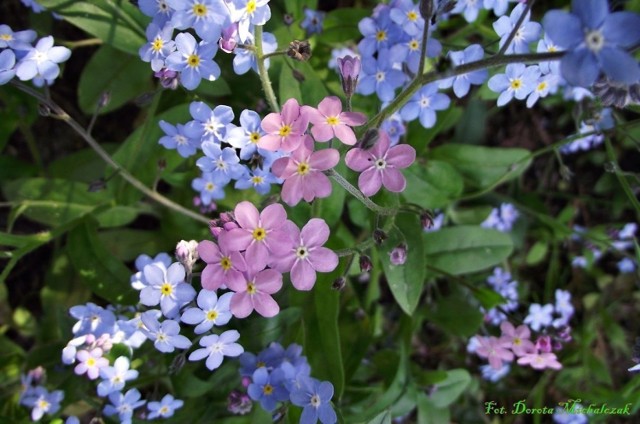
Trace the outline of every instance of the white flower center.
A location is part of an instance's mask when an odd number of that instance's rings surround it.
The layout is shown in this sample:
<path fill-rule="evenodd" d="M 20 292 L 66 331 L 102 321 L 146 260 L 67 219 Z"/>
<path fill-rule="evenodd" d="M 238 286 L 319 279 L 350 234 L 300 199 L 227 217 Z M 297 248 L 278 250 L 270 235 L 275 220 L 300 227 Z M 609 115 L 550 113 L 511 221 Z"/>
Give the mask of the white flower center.
<path fill-rule="evenodd" d="M 599 52 L 603 48 L 605 41 L 603 34 L 600 30 L 593 30 L 585 34 L 585 42 L 588 48 L 595 53 Z"/>

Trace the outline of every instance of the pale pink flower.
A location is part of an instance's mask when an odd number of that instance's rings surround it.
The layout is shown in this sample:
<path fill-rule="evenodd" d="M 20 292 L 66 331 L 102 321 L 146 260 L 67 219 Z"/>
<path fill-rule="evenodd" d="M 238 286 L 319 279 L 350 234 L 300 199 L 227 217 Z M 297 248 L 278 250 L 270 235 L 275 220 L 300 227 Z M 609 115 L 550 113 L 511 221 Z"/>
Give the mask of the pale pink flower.
<path fill-rule="evenodd" d="M 270 266 L 281 272 L 290 272 L 291 282 L 296 289 L 306 291 L 312 289 L 316 281 L 316 272 L 331 272 L 338 266 L 338 256 L 330 249 L 323 247 L 330 235 L 329 227 L 323 219 L 313 218 L 300 231 L 294 223 L 289 220 L 285 226 L 294 241 L 293 248 L 285 255 L 274 259 Z"/>
<path fill-rule="evenodd" d="M 539 370 L 547 368 L 555 369 L 557 370 L 562 368 L 562 365 L 558 361 L 556 355 L 553 353 L 543 352 L 533 351 L 535 352 L 528 353 L 518 359 L 517 362 L 520 365 L 529 365 L 533 368 Z"/>
<path fill-rule="evenodd" d="M 247 270 L 243 275 L 243 281 L 230 281 L 228 287 L 235 292 L 230 303 L 230 309 L 233 315 L 238 318 L 244 318 L 250 315 L 253 310 L 265 317 L 273 317 L 279 313 L 279 306 L 271 296 L 282 288 L 282 274 L 274 269 L 263 269 L 265 265 L 261 265 L 256 261 L 249 261 L 247 264 Z"/>
<path fill-rule="evenodd" d="M 209 290 L 216 290 L 222 285 L 228 285 L 229 280 L 243 280 L 242 272 L 246 270 L 246 265 L 244 257 L 240 252 L 229 249 L 226 244 L 221 241 L 219 246 L 208 240 L 203 240 L 198 245 L 198 252 L 201 259 L 207 263 L 207 265 L 202 272 L 201 279 L 203 288 Z"/>
<path fill-rule="evenodd" d="M 308 118 L 305 114 L 301 113 L 301 109 L 296 99 L 291 98 L 283 105 L 281 113 L 270 113 L 263 119 L 261 125 L 266 134 L 260 138 L 257 144 L 260 148 L 271 151 L 282 150 L 288 152 L 295 151 L 303 141 L 308 125 Z"/>
<path fill-rule="evenodd" d="M 507 343 L 515 355 L 519 357 L 531 352 L 535 351 L 535 347 L 533 343 L 530 339 L 531 333 L 527 325 L 521 325 L 516 328 L 508 321 L 503 321 L 500 326 L 502 333 L 501 340 Z"/>
<path fill-rule="evenodd" d="M 93 380 L 97 379 L 100 373 L 100 369 L 109 365 L 108 359 L 103 357 L 103 351 L 99 348 L 95 348 L 91 350 L 81 350 L 77 352 L 76 357 L 79 363 L 75 366 L 74 372 L 78 375 L 86 374 L 89 379 Z"/>
<path fill-rule="evenodd" d="M 306 136 L 304 143 L 289 156 L 277 159 L 272 166 L 272 173 L 276 176 L 285 180 L 283 186 L 281 194 L 283 201 L 290 206 L 296 205 L 302 199 L 309 203 L 315 198 L 322 198 L 327 197 L 331 194 L 332 186 L 328 178 L 323 172 L 336 166 L 340 159 L 340 153 L 335 149 L 326 149 L 313 152 L 313 141 L 310 136 Z"/>
<path fill-rule="evenodd" d="M 377 193 L 383 185 L 388 190 L 392 192 L 402 192 L 406 186 L 406 181 L 399 169 L 408 167 L 415 161 L 416 153 L 414 148 L 406 144 L 401 144 L 391 147 L 389 138 L 385 131 L 380 131 L 378 140 L 374 146 L 369 149 L 353 148 L 346 154 L 345 161 L 348 167 L 357 172 L 361 172 L 358 181 L 358 187 L 364 195 L 371 196 Z"/>
<path fill-rule="evenodd" d="M 292 242 L 288 234 L 281 229 L 287 219 L 286 212 L 281 204 L 270 204 L 260 214 L 254 205 L 246 200 L 236 205 L 234 212 L 235 219 L 239 227 L 221 233 L 219 237 L 219 243 L 224 246 L 230 251 L 242 251 L 246 249 L 245 260 L 249 263 L 257 263 L 263 267 L 268 263 L 270 254 L 279 255 L 285 254 L 292 247 Z"/>
<path fill-rule="evenodd" d="M 358 112 L 342 112 L 342 104 L 339 98 L 335 96 L 330 96 L 324 98 L 319 104 L 317 109 L 307 106 L 302 107 L 303 113 L 307 114 L 309 120 L 313 125 L 311 132 L 316 142 L 323 142 L 328 141 L 335 137 L 345 144 L 350 145 L 354 145 L 357 141 L 354 132 L 350 127 L 363 125 L 366 121 L 366 116 Z"/>
<path fill-rule="evenodd" d="M 503 361 L 509 362 L 514 359 L 514 355 L 508 348 L 508 343 L 501 340 L 496 337 L 490 336 L 492 337 L 477 337 L 478 343 L 475 353 L 479 356 L 487 359 L 492 368 L 497 369 L 495 370 L 502 368 Z"/>

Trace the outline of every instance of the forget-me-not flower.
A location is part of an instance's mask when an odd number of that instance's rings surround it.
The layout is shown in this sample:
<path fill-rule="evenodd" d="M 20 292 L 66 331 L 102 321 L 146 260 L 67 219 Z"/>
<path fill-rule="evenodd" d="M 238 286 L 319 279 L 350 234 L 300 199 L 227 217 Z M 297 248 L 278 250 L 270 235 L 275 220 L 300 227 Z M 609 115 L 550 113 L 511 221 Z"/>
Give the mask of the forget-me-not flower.
<path fill-rule="evenodd" d="M 143 14 L 153 18 L 152 23 L 159 26 L 159 27 L 163 27 L 171 18 L 173 14 L 174 10 L 168 3 L 168 0 L 138 0 L 138 6 Z"/>
<path fill-rule="evenodd" d="M 200 341 L 201 348 L 192 352 L 189 356 L 189 361 L 197 361 L 206 358 L 206 367 L 210 370 L 217 369 L 222 363 L 224 356 L 233 357 L 240 356 L 244 351 L 243 347 L 236 342 L 240 336 L 239 332 L 235 330 L 228 330 L 219 335 L 212 335 L 204 336 Z"/>
<path fill-rule="evenodd" d="M 210 172 L 203 172 L 201 176 L 194 179 L 191 184 L 192 188 L 200 193 L 200 199 L 204 205 L 210 205 L 214 199 L 215 200 L 223 199 L 225 195 L 223 188 L 229 182 L 219 179 L 221 178 Z"/>
<path fill-rule="evenodd" d="M 186 158 L 196 153 L 201 144 L 200 131 L 193 125 L 185 125 L 181 124 L 173 125 L 163 120 L 160 120 L 159 125 L 166 135 L 159 139 L 159 144 L 168 149 L 175 149 L 182 157 Z"/>
<path fill-rule="evenodd" d="M 159 352 L 168 353 L 174 352 L 175 348 L 182 349 L 186 349 L 190 347 L 192 343 L 187 337 L 179 334 L 180 327 L 177 321 L 171 320 L 166 320 L 161 323 L 159 322 L 157 312 L 153 310 L 145 311 L 141 316 L 141 319 L 144 324 L 143 332 L 147 335 L 148 338 L 154 341 L 154 345 Z"/>
<path fill-rule="evenodd" d="M 258 149 L 257 145 L 259 140 L 265 133 L 261 126 L 261 118 L 258 113 L 252 110 L 244 109 L 240 115 L 240 126 L 228 126 L 227 131 L 227 136 L 225 141 L 235 148 L 240 149 L 240 159 L 245 160 L 249 160 Z"/>
<path fill-rule="evenodd" d="M 263 25 L 271 18 L 271 12 L 268 4 L 270 0 L 232 0 L 227 2 L 230 9 L 230 15 L 231 21 L 238 24 L 237 26 L 239 38 L 242 43 L 251 38 L 250 27 L 253 25 Z"/>
<path fill-rule="evenodd" d="M 190 33 L 181 33 L 176 36 L 175 40 L 177 51 L 170 54 L 166 60 L 167 68 L 171 70 L 180 72 L 180 82 L 186 88 L 192 90 L 197 88 L 203 78 L 210 81 L 216 80 L 220 74 L 220 68 L 213 60 L 218 47 L 218 43 L 197 43 L 195 38 Z"/>
<path fill-rule="evenodd" d="M 124 356 L 119 356 L 114 362 L 113 366 L 107 366 L 100 369 L 100 376 L 103 380 L 98 384 L 97 391 L 98 395 L 103 397 L 117 391 L 118 392 L 124 388 L 126 382 L 137 378 L 139 373 L 137 370 L 130 369 L 130 362 L 128 358 Z"/>
<path fill-rule="evenodd" d="M 182 30 L 193 28 L 198 36 L 206 43 L 217 45 L 218 40 L 221 36 L 222 28 L 227 26 L 230 22 L 229 15 L 229 10 L 223 0 L 167 0 L 167 2 L 174 10 L 171 20 L 171 24 L 176 28 Z"/>
<path fill-rule="evenodd" d="M 0 49 L 9 48 L 15 50 L 28 50 L 32 48 L 32 44 L 35 40 L 37 36 L 36 32 L 33 30 L 13 31 L 8 25 L 2 24 L 0 27 Z"/>
<path fill-rule="evenodd" d="M 536 22 L 529 21 L 530 17 L 530 10 L 516 32 L 505 52 L 506 53 L 529 53 L 529 44 L 540 39 L 541 25 Z M 526 7 L 524 3 L 519 3 L 513 10 L 509 17 L 503 16 L 493 23 L 493 27 L 499 37 L 501 37 L 499 45 L 502 48 L 519 20 Z"/>
<path fill-rule="evenodd" d="M 45 81 L 48 85 L 52 84 L 54 79 L 58 77 L 60 70 L 58 64 L 68 60 L 71 54 L 71 50 L 62 46 L 53 46 L 54 40 L 52 36 L 47 36 L 39 40 L 35 46 L 28 49 L 26 55 L 20 60 L 16 66 L 16 76 L 22 81 L 34 79 L 34 84 L 41 86 Z"/>
<path fill-rule="evenodd" d="M 333 385 L 327 381 L 322 382 L 300 374 L 297 379 L 297 389 L 292 391 L 290 395 L 291 402 L 297 406 L 303 407 L 303 411 L 300 420 L 300 424 L 316 424 L 319 419 L 322 424 L 333 424 L 337 422 L 337 416 L 330 403 L 334 393 Z"/>
<path fill-rule="evenodd" d="M 253 69 L 257 73 L 258 71 L 255 51 L 252 49 L 234 49 L 235 56 L 233 62 L 233 68 L 235 73 L 239 75 L 245 74 L 249 69 Z M 263 53 L 268 54 L 277 50 L 277 41 L 274 35 L 265 31 L 263 34 Z M 268 57 L 265 61 L 265 68 L 269 69 L 270 60 Z M 244 44 L 253 45 L 253 37 Z"/>
<path fill-rule="evenodd" d="M 394 68 L 392 63 L 387 59 L 389 53 L 387 48 L 379 52 L 380 59 L 376 59 L 372 57 L 364 57 L 362 61 L 362 71 L 356 91 L 358 93 L 368 95 L 375 92 L 381 101 L 391 101 L 395 96 L 395 90 L 401 86 L 406 81 L 406 75 L 401 71 Z"/>
<path fill-rule="evenodd" d="M 154 264 L 146 265 L 143 272 L 149 285 L 142 289 L 140 295 L 140 302 L 147 306 L 154 306 L 160 304 L 163 315 L 169 318 L 177 316 L 180 307 L 191 301 L 195 296 L 195 289 L 189 284 L 185 283 L 185 268 L 179 263 L 172 263 L 166 270 Z"/>
<path fill-rule="evenodd" d="M 197 300 L 198 307 L 189 308 L 182 313 L 181 321 L 191 325 L 196 325 L 194 332 L 197 334 L 202 334 L 210 330 L 214 326 L 221 326 L 227 324 L 231 318 L 230 303 L 233 293 L 226 293 L 218 297 L 214 290 L 210 290 L 202 289 L 198 295 Z"/>
<path fill-rule="evenodd" d="M 118 414 L 121 424 L 130 424 L 132 421 L 132 416 L 135 409 L 145 404 L 146 400 L 141 400 L 141 394 L 136 388 L 128 390 L 124 395 L 120 392 L 113 392 L 108 397 L 111 403 L 106 405 L 104 409 L 104 415 L 111 416 Z"/>
<path fill-rule="evenodd" d="M 15 68 L 14 70 L 16 60 L 14 51 L 7 49 L 0 53 L 0 85 L 6 84 L 8 82 L 15 76 Z"/>
<path fill-rule="evenodd" d="M 234 117 L 234 113 L 230 106 L 224 105 L 219 105 L 212 109 L 204 102 L 197 101 L 191 103 L 189 107 L 190 113 L 194 120 L 193 125 L 200 131 L 201 137 L 203 142 L 210 141 L 220 144 L 226 136 L 226 126 L 230 124 Z"/>
<path fill-rule="evenodd" d="M 152 23 L 146 28 L 146 34 L 148 42 L 139 49 L 139 55 L 144 62 L 150 62 L 152 70 L 156 73 L 165 67 L 165 61 L 168 56 L 175 51 L 175 43 L 172 39 L 173 29 L 170 25 L 166 25 L 162 28 Z"/>
<path fill-rule="evenodd" d="M 150 412 L 147 418 L 151 420 L 159 417 L 166 418 L 173 416 L 176 410 L 182 407 L 184 403 L 184 401 L 174 398 L 172 395 L 168 394 L 162 398 L 160 402 L 149 402 L 147 406 Z"/>
<path fill-rule="evenodd" d="M 412 98 L 404 105 L 400 111 L 401 117 L 407 121 L 411 121 L 419 117 L 421 125 L 426 128 L 430 128 L 434 126 L 436 122 L 436 110 L 446 110 L 450 106 L 450 101 L 449 97 L 442 93 L 438 93 L 438 87 L 436 83 L 431 83 L 424 86 L 414 94 Z"/>
<path fill-rule="evenodd" d="M 464 97 L 469 91 L 471 84 L 480 85 L 487 79 L 488 71 L 485 69 L 466 73 L 443 80 L 439 84 L 439 88 L 449 88 L 453 86 L 453 91 L 458 98 Z M 481 46 L 477 44 L 474 44 L 469 46 L 462 51 L 450 51 L 449 57 L 453 65 L 457 66 L 481 60 L 484 56 L 484 52 Z"/>
<path fill-rule="evenodd" d="M 497 101 L 497 106 L 503 106 L 514 98 L 521 100 L 525 99 L 535 88 L 538 82 L 540 75 L 540 71 L 537 65 L 531 66 L 527 66 L 523 64 L 510 64 L 506 66 L 505 74 L 497 74 L 490 78 L 488 82 L 489 88 L 493 91 L 500 94 Z"/>

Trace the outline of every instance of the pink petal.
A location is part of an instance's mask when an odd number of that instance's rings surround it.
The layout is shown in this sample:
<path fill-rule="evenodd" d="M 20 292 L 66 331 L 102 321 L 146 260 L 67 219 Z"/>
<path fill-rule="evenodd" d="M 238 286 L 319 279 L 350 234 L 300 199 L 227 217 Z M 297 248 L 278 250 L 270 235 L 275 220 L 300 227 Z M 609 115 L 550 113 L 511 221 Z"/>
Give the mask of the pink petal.
<path fill-rule="evenodd" d="M 336 166 L 340 159 L 340 155 L 337 149 L 324 149 L 313 153 L 310 158 L 309 163 L 312 168 L 316 170 L 323 171 L 330 169 Z"/>
<path fill-rule="evenodd" d="M 236 228 L 226 232 L 222 232 L 219 237 L 220 243 L 224 243 L 227 248 L 232 251 L 241 251 L 246 249 L 250 245 L 253 240 L 252 234 L 248 231 L 240 228 Z"/>
<path fill-rule="evenodd" d="M 371 168 L 366 170 L 359 176 L 358 181 L 358 186 L 361 191 L 364 195 L 369 197 L 377 193 L 380 189 L 382 185 L 382 179 L 380 174 L 375 168 Z"/>
<path fill-rule="evenodd" d="M 350 126 L 359 126 L 364 124 L 367 120 L 366 116 L 362 113 L 356 112 L 344 112 L 340 114 L 340 121 Z"/>
<path fill-rule="evenodd" d="M 236 292 L 245 292 L 247 289 L 247 278 L 243 275 L 242 274 L 240 279 L 235 277 L 231 279 L 227 279 L 227 284 L 226 284 L 229 289 Z"/>
<path fill-rule="evenodd" d="M 290 135 L 284 138 L 278 148 L 286 152 L 292 152 L 299 148 L 299 147 L 303 142 L 305 137 L 301 135 Z M 262 147 L 259 142 L 257 146 Z"/>
<path fill-rule="evenodd" d="M 301 230 L 300 235 L 304 245 L 307 247 L 311 247 L 322 246 L 328 240 L 330 233 L 329 227 L 323 219 L 317 218 L 311 218 L 308 222 Z"/>
<path fill-rule="evenodd" d="M 234 212 L 235 218 L 238 223 L 242 228 L 254 230 L 258 226 L 258 222 L 260 215 L 256 207 L 251 203 L 247 201 L 241 201 L 235 208 Z"/>
<path fill-rule="evenodd" d="M 345 162 L 348 167 L 353 170 L 357 172 L 361 172 L 367 169 L 372 167 L 372 157 L 369 152 L 359 148 L 354 148 L 349 150 L 345 156 Z"/>
<path fill-rule="evenodd" d="M 201 283 L 204 289 L 211 290 L 217 290 L 223 282 L 224 274 L 221 267 L 217 265 L 207 265 L 202 272 L 201 279 Z"/>
<path fill-rule="evenodd" d="M 313 201 L 316 197 L 316 188 L 313 183 L 314 181 L 314 177 L 322 174 L 314 173 L 307 175 L 303 182 L 302 189 L 302 196 L 305 201 L 309 203 Z"/>
<path fill-rule="evenodd" d="M 349 145 L 354 145 L 357 141 L 357 140 L 353 131 L 348 125 L 340 124 L 334 127 L 335 135 L 342 143 Z"/>
<path fill-rule="evenodd" d="M 283 283 L 282 280 L 282 274 L 274 269 L 265 269 L 257 274 L 255 280 L 255 284 L 257 289 L 261 292 L 271 294 L 275 293 L 281 289 Z"/>
<path fill-rule="evenodd" d="M 314 108 L 310 106 L 302 106 L 301 110 L 301 114 L 305 116 L 308 120 L 310 122 L 314 124 L 321 123 L 326 121 L 326 117 L 321 112 Z"/>
<path fill-rule="evenodd" d="M 282 118 L 280 114 L 276 113 L 269 113 L 261 122 L 262 129 L 267 133 L 277 133 L 280 129 L 282 125 Z"/>
<path fill-rule="evenodd" d="M 312 289 L 315 283 L 316 279 L 316 272 L 306 260 L 302 260 L 296 262 L 293 266 L 291 272 L 291 281 L 294 287 L 299 290 L 303 291 L 307 291 Z"/>
<path fill-rule="evenodd" d="M 376 143 L 369 151 L 374 158 L 380 158 L 384 157 L 386 153 L 389 149 L 390 143 L 390 139 L 385 131 L 380 131 L 378 140 Z"/>
<path fill-rule="evenodd" d="M 401 172 L 394 168 L 388 167 L 382 173 L 382 183 L 386 189 L 392 192 L 403 192 L 406 186 L 406 181 L 404 177 Z"/>
<path fill-rule="evenodd" d="M 257 294 L 253 296 L 253 301 L 256 312 L 257 312 L 264 317 L 272 317 L 278 314 L 280 309 L 279 306 L 272 297 L 266 294 Z"/>
<path fill-rule="evenodd" d="M 318 109 L 323 115 L 327 116 L 339 116 L 342 111 L 342 104 L 339 98 L 335 96 L 328 96 L 323 99 L 318 105 Z"/>
<path fill-rule="evenodd" d="M 329 249 L 324 247 L 315 248 L 309 257 L 309 261 L 316 271 L 321 272 L 330 272 L 334 270 L 338 265 L 339 259 L 336 253 Z"/>
<path fill-rule="evenodd" d="M 254 275 L 258 272 L 262 270 L 267 264 L 270 256 L 269 251 L 267 247 L 264 242 L 256 242 L 249 245 L 244 256 L 249 259 L 247 263 L 248 267 L 248 274 Z"/>
<path fill-rule="evenodd" d="M 273 230 L 268 234 L 267 239 L 268 247 L 270 252 L 277 256 L 285 255 L 292 247 L 292 243 L 290 235 L 286 232 L 281 230 Z M 248 258 L 252 257 L 247 255 Z"/>
<path fill-rule="evenodd" d="M 274 151 L 279 150 L 282 142 L 282 137 L 278 135 L 274 134 L 268 134 L 261 137 L 258 141 L 257 146 L 263 149 L 270 151 Z"/>
<path fill-rule="evenodd" d="M 312 126 L 311 132 L 316 142 L 325 142 L 331 140 L 334 136 L 334 132 L 333 127 L 325 122 L 321 123 L 314 124 L 313 128 Z"/>
<path fill-rule="evenodd" d="M 271 170 L 274 175 L 279 178 L 288 178 L 288 176 L 284 176 L 286 168 L 290 161 L 290 157 L 283 157 L 274 161 L 272 165 Z"/>
<path fill-rule="evenodd" d="M 302 198 L 303 194 L 303 178 L 297 175 L 295 175 L 285 180 L 283 185 L 281 193 L 282 200 L 289 206 L 293 206 L 297 205 Z"/>
<path fill-rule="evenodd" d="M 231 252 L 229 255 L 232 264 L 231 266 L 237 270 L 240 271 L 246 271 L 247 269 L 247 265 L 244 257 L 241 253 L 237 252 Z"/>
<path fill-rule="evenodd" d="M 234 294 L 230 302 L 230 309 L 233 315 L 238 318 L 244 318 L 250 315 L 253 310 L 253 305 L 250 299 L 250 295 L 245 292 L 234 293 Z"/>
<path fill-rule="evenodd" d="M 281 227 L 285 222 L 287 218 L 286 212 L 283 206 L 277 203 L 274 203 L 264 208 L 260 215 L 260 220 L 263 228 L 268 229 L 276 229 Z"/>
<path fill-rule="evenodd" d="M 388 163 L 391 164 L 397 168 L 405 168 L 409 166 L 414 162 L 416 157 L 416 153 L 415 149 L 411 146 L 406 144 L 401 144 L 393 147 L 388 151 L 385 158 Z"/>
<path fill-rule="evenodd" d="M 307 184 L 309 188 L 311 188 L 314 194 L 314 197 L 323 198 L 330 197 L 332 190 L 332 184 L 327 176 L 319 172 L 314 172 L 308 176 L 307 180 Z"/>
<path fill-rule="evenodd" d="M 300 106 L 295 98 L 291 98 L 285 102 L 282 108 L 281 116 L 282 120 L 285 124 L 290 124 L 298 118 L 300 114 Z"/>
<path fill-rule="evenodd" d="M 242 273 L 236 270 L 230 269 L 224 274 L 223 280 L 226 286 L 230 288 L 233 287 L 239 287 L 244 283 L 246 286 L 246 281 Z"/>
<path fill-rule="evenodd" d="M 204 240 L 199 243 L 197 248 L 199 256 L 202 260 L 208 263 L 214 262 L 218 262 L 220 258 L 220 253 L 219 249 L 217 245 L 211 241 L 207 240 Z"/>

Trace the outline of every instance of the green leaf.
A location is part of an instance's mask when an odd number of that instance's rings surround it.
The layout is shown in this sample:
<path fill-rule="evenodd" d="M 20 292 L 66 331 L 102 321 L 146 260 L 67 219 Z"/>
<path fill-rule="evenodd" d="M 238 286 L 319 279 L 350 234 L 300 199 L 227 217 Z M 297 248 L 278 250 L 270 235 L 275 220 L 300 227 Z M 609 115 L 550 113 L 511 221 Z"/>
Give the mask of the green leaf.
<path fill-rule="evenodd" d="M 139 48 L 147 42 L 145 34 L 145 27 L 148 20 L 137 7 L 127 0 L 98 0 L 86 1 L 64 0 L 38 0 L 40 4 L 49 10 L 62 16 L 65 20 L 100 39 L 105 43 L 130 54 L 137 56 Z"/>
<path fill-rule="evenodd" d="M 411 315 L 417 306 L 422 290 L 425 278 L 424 255 L 423 244 L 421 235 L 422 231 L 418 217 L 412 214 L 401 214 L 396 217 L 396 228 L 389 232 L 389 237 L 381 247 L 380 257 L 389 287 L 397 303 L 407 315 Z M 403 265 L 393 265 L 390 260 L 390 252 L 401 243 L 405 243 L 407 247 L 407 259 Z"/>
<path fill-rule="evenodd" d="M 475 226 L 459 226 L 445 228 L 432 232 L 422 234 L 424 242 L 425 261 L 428 267 L 454 275 L 458 275 L 475 272 L 489 268 L 498 264 L 509 256 L 513 249 L 513 243 L 509 235 L 492 229 L 487 229 Z"/>
<path fill-rule="evenodd" d="M 433 393 L 430 397 L 431 401 L 436 408 L 444 408 L 449 406 L 455 402 L 460 395 L 464 392 L 471 382 L 471 377 L 467 370 L 461 369 L 447 370 L 447 377 L 445 380 L 435 384 L 435 389 Z"/>
<path fill-rule="evenodd" d="M 464 337 L 469 337 L 476 333 L 483 321 L 483 315 L 479 310 L 476 305 L 471 305 L 461 291 L 447 297 L 441 298 L 431 307 L 426 312 L 427 318 L 439 326 L 448 333 Z"/>
<path fill-rule="evenodd" d="M 346 197 L 346 191 L 337 183 L 331 178 L 332 190 L 331 194 L 328 198 L 318 199 L 314 201 L 313 210 L 318 212 L 316 216 L 324 219 L 331 228 L 333 226 L 338 222 L 341 217 Z M 341 161 L 335 168 L 336 171 L 344 175 L 347 166 Z M 317 201 L 318 206 L 314 205 Z"/>
<path fill-rule="evenodd" d="M 464 178 L 466 184 L 470 187 L 479 189 L 492 187 L 517 177 L 523 173 L 531 163 L 530 151 L 518 148 L 500 148 L 455 144 L 446 144 L 435 149 L 429 154 L 430 158 L 447 162 L 455 168 Z"/>
<path fill-rule="evenodd" d="M 131 272 L 127 267 L 104 248 L 97 236 L 97 224 L 91 220 L 85 220 L 83 224 L 70 231 L 68 237 L 67 252 L 75 269 L 95 294 L 113 303 L 126 304 L 134 304 L 137 300 L 137 296 L 131 288 L 129 283 Z"/>
<path fill-rule="evenodd" d="M 546 242 L 538 241 L 531 248 L 528 253 L 526 257 L 526 261 L 527 265 L 536 265 L 540 263 L 544 260 L 547 255 L 549 246 Z"/>
<path fill-rule="evenodd" d="M 448 424 L 451 422 L 449 408 L 436 408 L 431 400 L 424 392 L 418 393 L 416 398 L 418 413 L 418 424 Z"/>
<path fill-rule="evenodd" d="M 392 420 L 391 419 L 391 415 L 390 411 L 386 410 L 388 411 L 384 411 L 368 422 L 367 424 L 391 424 Z"/>
<path fill-rule="evenodd" d="M 448 205 L 462 193 L 464 184 L 462 176 L 458 173 L 454 167 L 446 162 L 433 160 L 423 164 L 414 164 L 403 172 L 407 181 L 407 186 L 402 196 L 408 201 L 427 209 L 442 208 Z"/>
<path fill-rule="evenodd" d="M 103 45 L 95 52 L 85 67 L 80 77 L 78 89 L 78 102 L 81 109 L 85 114 L 93 114 L 103 94 L 108 93 L 109 97 L 109 102 L 99 110 L 100 115 L 116 109 L 143 93 L 151 89 L 151 71 L 148 64 L 140 60 L 137 55 L 133 56 L 116 49 L 108 45 Z"/>
<path fill-rule="evenodd" d="M 300 87 L 300 83 L 294 78 L 293 74 L 293 70 L 284 63 L 281 65 L 278 88 L 279 86 L 279 97 L 280 101 L 284 104 L 287 100 L 292 98 L 297 100 L 298 102 L 302 102 L 302 93 Z"/>
<path fill-rule="evenodd" d="M 363 8 L 356 8 L 340 7 L 328 12 L 324 20 L 323 28 L 323 32 L 317 36 L 319 42 L 329 44 L 340 42 L 341 43 L 348 39 L 357 39 L 361 37 L 358 27 L 358 22 L 369 15 L 369 11 Z"/>

